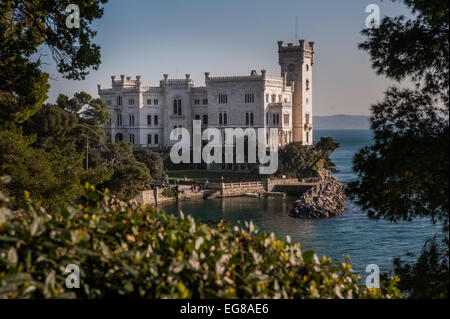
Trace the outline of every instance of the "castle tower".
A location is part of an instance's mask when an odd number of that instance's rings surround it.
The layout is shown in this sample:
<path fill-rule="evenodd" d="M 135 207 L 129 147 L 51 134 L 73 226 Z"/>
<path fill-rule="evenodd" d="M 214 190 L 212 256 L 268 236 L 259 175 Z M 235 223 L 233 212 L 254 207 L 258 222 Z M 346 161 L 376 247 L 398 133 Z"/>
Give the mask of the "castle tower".
<path fill-rule="evenodd" d="M 282 76 L 286 75 L 288 83 L 294 87 L 294 91 L 292 104 L 293 132 L 293 141 L 297 142 L 301 142 L 305 145 L 312 145 L 313 141 L 312 95 L 312 68 L 314 64 L 314 42 L 309 42 L 307 46 L 305 40 L 300 40 L 298 46 L 291 43 L 285 45 L 283 41 L 278 41 L 279 62 Z"/>

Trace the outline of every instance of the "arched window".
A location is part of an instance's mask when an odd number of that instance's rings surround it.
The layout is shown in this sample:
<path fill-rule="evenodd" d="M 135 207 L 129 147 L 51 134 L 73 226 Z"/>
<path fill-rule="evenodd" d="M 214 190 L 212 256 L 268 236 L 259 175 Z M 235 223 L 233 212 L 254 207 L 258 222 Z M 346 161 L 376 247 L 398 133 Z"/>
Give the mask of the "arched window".
<path fill-rule="evenodd" d="M 123 141 L 123 134 L 121 133 L 117 133 L 115 136 L 115 142 L 118 143 Z"/>

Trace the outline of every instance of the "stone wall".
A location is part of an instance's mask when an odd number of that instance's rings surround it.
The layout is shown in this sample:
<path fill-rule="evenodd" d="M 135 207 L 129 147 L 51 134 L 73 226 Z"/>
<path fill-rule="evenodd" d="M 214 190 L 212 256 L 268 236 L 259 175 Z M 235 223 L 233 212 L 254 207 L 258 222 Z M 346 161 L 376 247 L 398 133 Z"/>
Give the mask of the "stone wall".
<path fill-rule="evenodd" d="M 226 188 L 220 191 L 221 196 L 239 196 L 244 195 L 248 193 L 256 193 L 260 194 L 265 192 L 265 190 L 263 186 L 251 186 L 249 187 L 230 188 Z"/>

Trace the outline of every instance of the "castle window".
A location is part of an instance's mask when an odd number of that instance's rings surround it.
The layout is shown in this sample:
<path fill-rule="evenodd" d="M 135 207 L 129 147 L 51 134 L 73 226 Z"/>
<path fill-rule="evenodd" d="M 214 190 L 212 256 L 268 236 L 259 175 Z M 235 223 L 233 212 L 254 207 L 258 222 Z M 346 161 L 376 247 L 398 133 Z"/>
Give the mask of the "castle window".
<path fill-rule="evenodd" d="M 228 98 L 227 94 L 219 94 L 219 104 L 227 104 L 228 100 Z"/>
<path fill-rule="evenodd" d="M 154 136 L 154 144 L 158 145 L 159 143 L 159 136 L 160 135 L 156 134 Z"/>
<path fill-rule="evenodd" d="M 194 102 L 195 105 L 199 105 L 200 103 L 200 99 L 195 99 Z"/>
<path fill-rule="evenodd" d="M 129 134 L 129 139 L 130 143 L 134 144 L 135 142 L 135 135 L 133 134 Z"/>
<path fill-rule="evenodd" d="M 117 143 L 123 141 L 123 137 L 122 133 L 117 133 L 115 136 L 115 142 Z"/>
<path fill-rule="evenodd" d="M 147 118 L 147 125 L 151 125 L 151 115 L 148 115 Z"/>
<path fill-rule="evenodd" d="M 123 97 L 119 96 L 117 98 L 117 105 L 120 106 L 122 105 L 122 98 Z"/>
<path fill-rule="evenodd" d="M 129 99 L 128 102 L 129 105 L 134 105 L 134 99 Z"/>
<path fill-rule="evenodd" d="M 194 117 L 195 120 L 200 120 L 200 115 L 196 114 Z"/>
<path fill-rule="evenodd" d="M 208 99 L 203 99 L 203 105 L 207 105 L 208 103 Z"/>
<path fill-rule="evenodd" d="M 306 90 L 309 90 L 310 88 L 310 82 L 307 78 L 306 83 Z"/>
<path fill-rule="evenodd" d="M 122 114 L 117 114 L 117 125 L 120 126 L 122 125 Z"/>
<path fill-rule="evenodd" d="M 311 114 L 307 113 L 305 115 L 305 123 L 308 124 L 310 123 L 310 115 Z"/>
<path fill-rule="evenodd" d="M 134 116 L 135 115 L 131 114 L 129 116 L 129 124 L 130 126 L 134 126 L 135 122 L 134 121 Z"/>
<path fill-rule="evenodd" d="M 154 99 L 154 105 L 158 105 L 159 102 L 158 99 Z"/>
<path fill-rule="evenodd" d="M 269 94 L 266 94 L 266 103 L 269 103 L 269 98 L 270 98 Z"/>
<path fill-rule="evenodd" d="M 158 115 L 154 115 L 154 125 L 158 125 Z"/>
<path fill-rule="evenodd" d="M 274 94 L 272 94 L 272 103 L 276 103 L 276 95 Z"/>
<path fill-rule="evenodd" d="M 269 114 L 270 113 L 266 112 L 266 124 L 269 124 Z"/>
<path fill-rule="evenodd" d="M 219 125 L 227 125 L 227 113 L 219 113 Z"/>
<path fill-rule="evenodd" d="M 151 99 L 147 99 L 147 105 L 151 105 L 152 104 L 152 100 Z"/>
<path fill-rule="evenodd" d="M 150 145 L 152 144 L 152 136 L 153 135 L 149 134 L 147 136 L 147 144 Z"/>
<path fill-rule="evenodd" d="M 254 125 L 254 116 L 253 112 L 251 113 L 250 114 L 250 124 L 253 125 Z"/>
<path fill-rule="evenodd" d="M 203 115 L 203 125 L 208 125 L 208 115 Z"/>
<path fill-rule="evenodd" d="M 176 115 L 180 115 L 181 117 L 182 113 L 182 108 L 181 99 L 174 99 L 173 104 L 173 114 Z"/>
<path fill-rule="evenodd" d="M 249 94 L 245 94 L 245 103 L 254 103 L 254 94 L 252 93 L 247 93 Z"/>
<path fill-rule="evenodd" d="M 306 64 L 306 71 L 309 71 L 309 64 Z"/>
<path fill-rule="evenodd" d="M 306 102 L 306 104 L 309 104 L 309 99 L 307 97 Z"/>
<path fill-rule="evenodd" d="M 249 121 L 250 123 L 249 118 L 249 113 L 245 113 L 245 121 L 246 125 L 249 125 Z"/>
<path fill-rule="evenodd" d="M 289 126 L 290 124 L 290 116 L 289 114 L 285 114 L 284 117 L 284 124 L 285 126 Z"/>
<path fill-rule="evenodd" d="M 279 124 L 279 114 L 273 114 L 273 124 Z"/>

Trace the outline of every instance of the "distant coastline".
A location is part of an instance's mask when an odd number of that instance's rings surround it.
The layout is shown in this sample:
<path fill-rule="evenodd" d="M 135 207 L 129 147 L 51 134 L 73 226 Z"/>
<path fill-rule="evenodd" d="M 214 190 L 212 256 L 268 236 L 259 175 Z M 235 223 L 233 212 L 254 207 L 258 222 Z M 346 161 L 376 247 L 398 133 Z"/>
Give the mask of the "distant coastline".
<path fill-rule="evenodd" d="M 340 115 L 320 116 L 314 116 L 313 121 L 314 119 L 314 127 L 316 130 L 327 129 L 346 129 L 350 130 L 357 129 L 370 129 L 370 116 L 362 115 L 352 115 L 338 114 Z"/>

